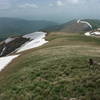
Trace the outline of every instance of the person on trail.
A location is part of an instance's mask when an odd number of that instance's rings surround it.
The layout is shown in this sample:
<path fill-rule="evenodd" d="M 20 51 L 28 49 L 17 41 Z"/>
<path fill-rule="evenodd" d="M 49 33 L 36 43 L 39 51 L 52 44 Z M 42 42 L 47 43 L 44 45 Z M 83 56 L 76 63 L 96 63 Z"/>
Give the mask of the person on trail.
<path fill-rule="evenodd" d="M 89 61 L 89 66 L 90 64 L 89 68 L 93 70 L 95 70 L 94 65 L 95 64 L 94 60 L 90 58 Z"/>
<path fill-rule="evenodd" d="M 89 60 L 89 64 L 90 66 L 94 65 L 94 63 L 93 59 L 90 58 Z"/>

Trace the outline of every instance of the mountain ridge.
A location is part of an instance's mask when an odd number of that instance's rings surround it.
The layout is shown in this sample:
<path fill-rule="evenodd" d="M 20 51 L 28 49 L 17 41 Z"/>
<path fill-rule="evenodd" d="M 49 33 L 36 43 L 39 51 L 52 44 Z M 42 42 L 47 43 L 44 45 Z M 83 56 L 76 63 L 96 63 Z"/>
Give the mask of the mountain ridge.
<path fill-rule="evenodd" d="M 88 25 L 80 23 L 79 24 L 77 23 L 78 19 L 77 20 L 75 19 L 70 21 L 64 22 L 66 23 L 59 24 L 54 22 L 42 20 L 28 20 L 17 18 L 13 18 L 1 17 L 0 20 L 1 18 L 0 23 L 1 23 L 0 26 L 0 40 L 3 40 L 10 36 L 17 36 L 21 34 L 26 34 L 31 33 L 37 31 L 44 31 L 51 32 L 56 31 L 54 32 L 59 31 L 63 32 L 78 33 L 76 32 L 80 33 L 83 33 L 89 31 L 91 31 L 90 27 Z M 100 20 L 94 19 L 81 19 L 82 21 L 86 21 L 92 25 L 93 26 L 93 30 L 99 28 L 100 26 Z"/>

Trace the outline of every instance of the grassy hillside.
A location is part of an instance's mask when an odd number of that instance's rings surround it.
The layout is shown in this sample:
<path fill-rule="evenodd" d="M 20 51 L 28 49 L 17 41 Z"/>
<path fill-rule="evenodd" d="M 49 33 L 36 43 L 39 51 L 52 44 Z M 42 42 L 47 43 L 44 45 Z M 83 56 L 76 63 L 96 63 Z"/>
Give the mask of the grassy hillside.
<path fill-rule="evenodd" d="M 61 32 L 74 33 L 83 33 L 89 31 L 91 31 L 91 28 L 86 24 L 81 23 L 77 23 L 77 20 L 72 20 L 70 21 L 60 25 L 55 25 L 57 26 L 50 27 L 45 30 L 47 30 L 51 32 L 53 31 L 54 33 L 54 31 L 57 32 Z"/>
<path fill-rule="evenodd" d="M 100 100 L 100 66 L 97 64 L 94 65 L 95 69 L 94 68 L 90 68 L 88 61 L 91 58 L 100 63 L 100 38 L 88 37 L 78 34 L 58 33 L 52 33 L 47 36 L 47 41 L 48 39 L 49 43 L 43 46 L 25 52 L 5 69 L 0 74 L 0 100 L 73 100 L 70 98 L 77 98 L 74 100 Z"/>

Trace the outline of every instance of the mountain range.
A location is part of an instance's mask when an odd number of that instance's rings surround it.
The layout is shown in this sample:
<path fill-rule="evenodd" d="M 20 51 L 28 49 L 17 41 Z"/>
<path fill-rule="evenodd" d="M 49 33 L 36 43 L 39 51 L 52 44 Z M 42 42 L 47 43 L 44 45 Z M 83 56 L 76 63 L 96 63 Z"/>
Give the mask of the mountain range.
<path fill-rule="evenodd" d="M 17 36 L 23 34 L 31 33 L 37 31 L 45 31 L 49 32 L 54 31 L 69 32 L 71 33 L 84 32 L 91 30 L 91 28 L 87 25 L 83 23 L 77 23 L 77 20 L 72 20 L 68 22 L 62 23 L 64 24 L 59 24 L 55 22 L 48 21 L 42 20 L 28 20 L 17 18 L 11 18 L 1 17 L 0 20 L 0 40 L 6 39 L 7 37 L 12 36 Z M 90 19 L 84 19 L 84 21 L 86 21 L 90 23 L 93 27 L 93 29 L 99 28 L 100 26 L 100 20 Z"/>
<path fill-rule="evenodd" d="M 91 26 L 90 28 L 88 24 L 79 22 L 80 23 L 76 22 L 79 20 L 73 20 L 68 22 L 67 22 L 63 24 L 54 26 L 47 28 L 48 31 L 56 31 L 63 32 L 76 33 L 84 32 L 89 31 L 91 30 Z M 84 19 L 84 21 L 85 21 L 85 20 Z M 88 22 L 88 21 L 87 20 L 87 22 Z"/>
<path fill-rule="evenodd" d="M 16 18 L 0 18 L 0 39 L 2 40 L 8 37 L 9 36 L 13 36 L 14 34 L 14 36 L 22 34 L 25 34 L 41 30 L 45 28 L 50 27 L 56 25 L 57 25 L 57 23 L 49 21 L 39 20 L 35 21 L 37 20 L 28 20 Z"/>

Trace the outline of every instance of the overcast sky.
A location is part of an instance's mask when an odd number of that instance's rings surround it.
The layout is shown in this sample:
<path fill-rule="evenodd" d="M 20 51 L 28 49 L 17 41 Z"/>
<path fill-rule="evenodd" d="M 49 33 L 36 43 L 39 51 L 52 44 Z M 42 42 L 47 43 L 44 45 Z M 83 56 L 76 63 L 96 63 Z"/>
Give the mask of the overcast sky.
<path fill-rule="evenodd" d="M 26 19 L 39 20 L 37 19 L 42 20 L 51 20 L 60 22 L 64 21 L 63 22 L 68 20 L 76 18 L 76 19 L 81 18 L 79 19 L 88 18 L 95 18 L 100 19 L 100 0 L 0 0 L 0 17 L 17 17 Z"/>

